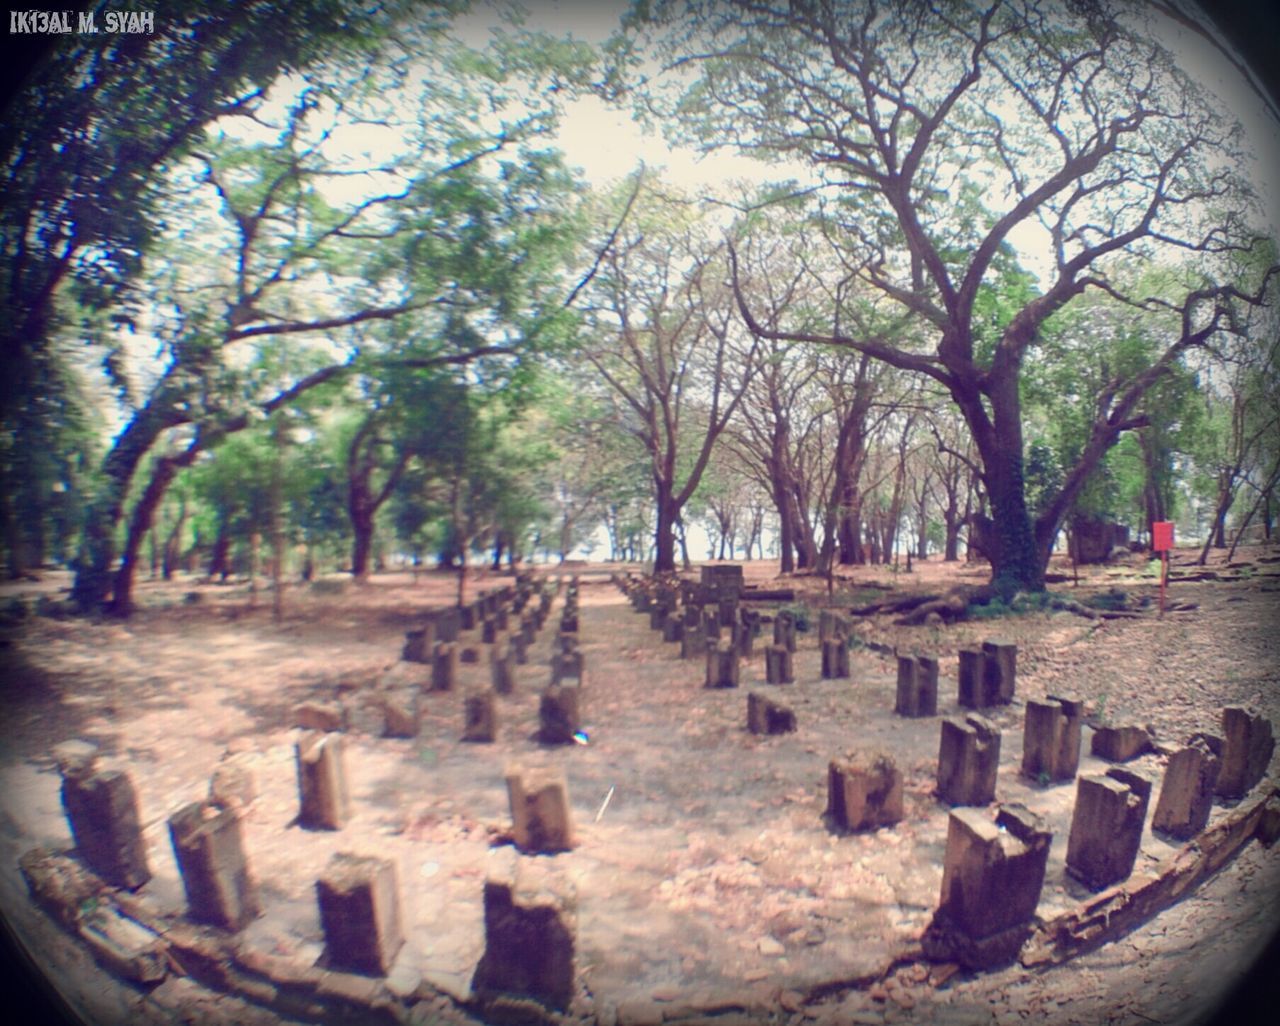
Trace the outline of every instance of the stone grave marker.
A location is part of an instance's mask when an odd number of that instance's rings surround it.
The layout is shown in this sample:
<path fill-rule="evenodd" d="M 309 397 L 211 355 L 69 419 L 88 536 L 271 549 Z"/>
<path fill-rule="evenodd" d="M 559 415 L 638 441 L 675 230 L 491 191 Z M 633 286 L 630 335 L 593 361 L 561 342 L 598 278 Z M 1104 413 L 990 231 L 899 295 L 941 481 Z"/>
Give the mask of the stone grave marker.
<path fill-rule="evenodd" d="M 219 808 L 203 802 L 192 802 L 179 809 L 169 820 L 170 836 L 192 919 L 232 931 L 241 930 L 261 912 L 256 886 L 249 871 L 243 848 L 243 837 L 239 813 L 227 808 Z"/>
<path fill-rule="evenodd" d="M 1169 756 L 1152 822 L 1152 829 L 1186 841 L 1201 832 L 1207 824 L 1212 808 L 1214 793 L 1221 765 L 1222 739 L 1209 735 L 1199 734 L 1192 737 L 1187 744 Z"/>
<path fill-rule="evenodd" d="M 858 831 L 893 825 L 902 819 L 904 813 L 902 775 L 892 757 L 882 753 L 852 753 L 841 760 L 833 760 L 829 763 L 827 816 L 836 827 L 843 830 Z"/>
<path fill-rule="evenodd" d="M 575 742 L 574 735 L 581 730 L 581 687 L 553 684 L 540 697 L 539 712 L 540 729 L 539 740 L 545 744 L 567 744 Z"/>
<path fill-rule="evenodd" d="M 758 693 L 750 692 L 748 696 L 747 719 L 747 728 L 752 734 L 775 735 L 796 731 L 796 718 L 794 712 L 788 707 Z"/>
<path fill-rule="evenodd" d="M 914 718 L 929 717 L 937 714 L 937 694 L 938 664 L 936 659 L 926 656 L 899 656 L 895 709 L 898 715 Z"/>
<path fill-rule="evenodd" d="M 512 841 L 521 852 L 532 854 L 568 851 L 574 847 L 574 834 L 566 780 L 562 772 L 552 769 L 524 769 L 510 766 L 505 773 L 512 824 Z"/>
<path fill-rule="evenodd" d="M 723 640 L 707 651 L 705 686 L 711 688 L 728 688 L 737 687 L 739 683 L 739 659 L 737 650 L 731 642 Z"/>
<path fill-rule="evenodd" d="M 468 742 L 491 742 L 495 741 L 497 718 L 495 693 L 491 689 L 466 696 L 464 703 L 464 728 L 462 740 Z"/>
<path fill-rule="evenodd" d="M 350 815 L 350 800 L 343 757 L 342 736 L 336 733 L 313 732 L 304 736 L 294 747 L 300 798 L 299 825 L 313 829 L 341 829 Z"/>
<path fill-rule="evenodd" d="M 128 775 L 121 770 L 79 771 L 62 776 L 61 797 L 78 853 L 89 868 L 111 886 L 135 890 L 151 879 L 139 819 L 136 793 Z"/>
<path fill-rule="evenodd" d="M 497 1009 L 505 998 L 523 998 L 560 1012 L 567 1011 L 575 993 L 576 898 L 574 888 L 560 868 L 545 861 L 511 856 L 492 860 L 484 886 L 484 951 L 471 982 L 472 989 L 482 1002 Z M 545 1018 L 534 1010 L 522 1010 L 516 1016 L 523 1023 Z M 520 1010 L 518 1000 L 509 1006 Z"/>
<path fill-rule="evenodd" d="M 846 679 L 850 677 L 850 667 L 849 650 L 846 642 L 843 638 L 833 637 L 821 642 L 822 662 L 822 679 Z"/>
<path fill-rule="evenodd" d="M 954 961 L 969 969 L 992 969 L 1012 963 L 1031 932 L 1044 881 L 1052 837 L 1043 820 L 1020 805 L 1001 806 L 994 821 L 983 810 L 963 808 L 950 811 L 940 904 L 921 941 L 927 959 L 942 962 Z"/>
<path fill-rule="evenodd" d="M 766 681 L 772 684 L 785 684 L 794 682 L 794 671 L 791 651 L 784 645 L 775 644 L 765 647 Z"/>
<path fill-rule="evenodd" d="M 1021 774 L 1032 780 L 1052 782 L 1073 780 L 1078 769 L 1082 732 L 1083 702 L 1073 698 L 1051 697 L 1044 700 L 1028 699 L 1025 707 L 1023 752 Z"/>
<path fill-rule="evenodd" d="M 330 859 L 316 885 L 319 913 L 325 940 L 325 959 L 329 967 L 372 976 L 386 976 L 404 942 L 395 864 L 390 860 L 336 852 Z"/>
<path fill-rule="evenodd" d="M 1271 723 L 1258 711 L 1250 707 L 1230 706 L 1223 709 L 1222 730 L 1224 742 L 1220 769 L 1215 791 L 1218 796 L 1226 798 L 1241 798 L 1254 788 L 1265 774 L 1271 759 L 1275 745 Z"/>
<path fill-rule="evenodd" d="M 436 645 L 433 656 L 432 673 L 432 691 L 453 691 L 457 681 L 459 655 L 457 643 L 452 642 L 441 642 Z"/>
<path fill-rule="evenodd" d="M 993 722 L 975 713 L 971 713 L 962 718 L 951 717 L 942 720 L 937 772 L 937 796 L 949 805 L 981 806 L 994 802 L 1002 734 Z"/>
<path fill-rule="evenodd" d="M 1145 728 L 1133 725 L 1122 726 L 1099 726 L 1095 728 L 1091 741 L 1091 755 L 1112 762 L 1128 762 L 1151 749 L 1151 737 Z"/>
<path fill-rule="evenodd" d="M 1139 850 L 1151 786 L 1147 780 L 1133 773 L 1112 767 L 1104 774 L 1090 774 L 1079 778 L 1068 843 L 1066 870 L 1094 891 L 1125 880 L 1131 872 Z"/>
<path fill-rule="evenodd" d="M 1016 690 L 1016 661 L 1017 649 L 1015 644 L 993 641 L 987 641 L 982 644 L 984 684 L 984 696 L 991 699 L 992 703 L 1007 704 L 1012 701 Z"/>

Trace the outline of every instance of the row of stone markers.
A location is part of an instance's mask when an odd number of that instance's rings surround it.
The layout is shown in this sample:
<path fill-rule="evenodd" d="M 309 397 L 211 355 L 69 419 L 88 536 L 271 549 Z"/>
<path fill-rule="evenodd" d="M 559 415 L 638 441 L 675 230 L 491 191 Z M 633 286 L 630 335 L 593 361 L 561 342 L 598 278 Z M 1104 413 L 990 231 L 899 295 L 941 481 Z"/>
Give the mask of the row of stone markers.
<path fill-rule="evenodd" d="M 124 771 L 96 769 L 97 749 L 83 742 L 68 742 L 54 748 L 62 778 L 62 800 L 80 858 L 91 876 L 59 854 L 36 848 L 19 861 L 32 896 L 90 943 L 108 966 L 139 982 L 157 983 L 166 973 L 161 934 L 170 935 L 141 904 L 129 902 L 135 918 L 99 915 L 82 924 L 88 908 L 98 906 L 102 885 L 134 892 L 151 879 L 133 785 Z M 491 868 L 483 891 L 486 947 L 472 983 L 477 994 L 496 1003 L 530 997 L 563 1011 L 573 995 L 575 932 L 572 891 L 562 874 L 545 871 L 534 858 Z M 322 963 L 326 971 L 386 976 L 405 940 L 396 867 L 392 860 L 338 852 L 332 856 L 314 886 L 325 943 Z M 170 834 L 192 921 L 237 934 L 262 911 L 245 855 L 240 819 L 242 802 L 254 796 L 239 789 L 240 801 L 222 804 L 213 798 L 184 805 L 169 818 Z M 562 773 L 508 769 L 506 776 L 515 846 L 521 854 L 555 854 L 574 846 L 567 787 Z M 340 735 L 316 735 L 298 748 L 302 821 L 311 814 L 303 761 L 316 741 L 329 756 L 318 761 L 337 777 L 333 787 L 346 798 Z M 359 987 L 331 984 L 330 990 L 349 996 L 362 992 Z M 315 985 L 306 968 L 290 975 Z M 210 793 L 220 791 L 215 774 Z M 245 996 L 261 999 L 261 989 Z"/>

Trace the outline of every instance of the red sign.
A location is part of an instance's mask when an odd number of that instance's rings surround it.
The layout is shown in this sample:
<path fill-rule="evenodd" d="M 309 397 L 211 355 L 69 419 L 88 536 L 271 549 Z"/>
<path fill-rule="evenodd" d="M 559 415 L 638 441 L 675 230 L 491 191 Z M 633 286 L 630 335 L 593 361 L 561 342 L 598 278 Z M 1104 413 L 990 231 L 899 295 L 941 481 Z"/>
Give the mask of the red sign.
<path fill-rule="evenodd" d="M 1156 552 L 1165 552 L 1171 550 L 1173 546 L 1174 528 L 1173 522 L 1165 521 L 1152 523 L 1152 549 Z"/>

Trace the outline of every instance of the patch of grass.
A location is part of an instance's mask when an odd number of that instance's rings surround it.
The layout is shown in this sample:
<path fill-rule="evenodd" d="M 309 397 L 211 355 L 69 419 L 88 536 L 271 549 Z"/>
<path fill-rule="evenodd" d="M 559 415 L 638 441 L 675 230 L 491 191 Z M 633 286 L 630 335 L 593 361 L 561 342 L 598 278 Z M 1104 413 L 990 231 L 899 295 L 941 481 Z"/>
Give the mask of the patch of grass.
<path fill-rule="evenodd" d="M 793 617 L 796 631 L 800 633 L 807 633 L 812 627 L 812 613 L 807 605 L 803 603 L 793 603 L 779 608 L 779 613 L 789 613 Z"/>
<path fill-rule="evenodd" d="M 1108 611 L 1116 611 L 1128 609 L 1129 597 L 1126 592 L 1121 589 L 1115 587 L 1088 597 L 1082 600 L 1082 604 L 1090 608 Z"/>
<path fill-rule="evenodd" d="M 984 603 L 970 603 L 966 609 L 966 618 L 973 619 L 993 619 L 1010 615 L 1013 611 L 1000 597 L 995 597 Z"/>

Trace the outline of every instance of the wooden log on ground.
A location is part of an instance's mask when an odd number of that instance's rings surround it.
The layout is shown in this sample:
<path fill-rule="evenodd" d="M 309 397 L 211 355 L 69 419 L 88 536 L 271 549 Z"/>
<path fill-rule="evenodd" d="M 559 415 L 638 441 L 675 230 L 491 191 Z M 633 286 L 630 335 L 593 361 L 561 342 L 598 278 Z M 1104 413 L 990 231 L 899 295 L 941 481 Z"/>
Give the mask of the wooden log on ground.
<path fill-rule="evenodd" d="M 1126 934 L 1190 893 L 1198 884 L 1221 868 L 1258 834 L 1268 803 L 1280 795 L 1280 788 L 1271 788 L 1250 802 L 1241 804 L 1215 825 L 1167 859 L 1153 875 L 1137 876 L 1104 890 L 1074 908 L 1039 924 L 1022 948 L 1020 962 L 1027 968 L 1060 963 L 1095 949 Z"/>
<path fill-rule="evenodd" d="M 791 602 L 795 600 L 795 590 L 790 588 L 777 589 L 745 588 L 739 595 L 740 601 L 773 602 Z"/>

